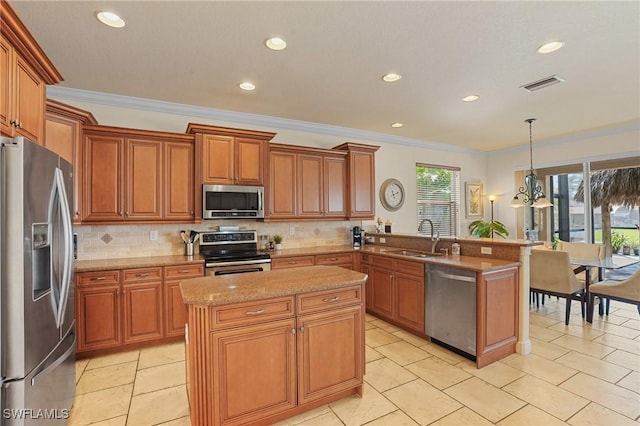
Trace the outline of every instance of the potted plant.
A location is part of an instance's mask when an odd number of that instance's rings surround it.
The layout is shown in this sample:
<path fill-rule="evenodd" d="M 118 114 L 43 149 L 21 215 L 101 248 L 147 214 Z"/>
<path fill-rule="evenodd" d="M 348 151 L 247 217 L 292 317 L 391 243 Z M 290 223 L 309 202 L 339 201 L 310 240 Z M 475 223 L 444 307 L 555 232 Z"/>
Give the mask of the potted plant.
<path fill-rule="evenodd" d="M 635 240 L 632 244 L 631 242 L 631 247 L 633 251 L 634 255 L 638 256 L 639 254 L 640 256 L 640 242 L 636 241 Z"/>
<path fill-rule="evenodd" d="M 477 220 L 470 223 L 468 228 L 472 236 L 483 238 L 489 238 L 495 235 L 505 238 L 509 235 L 509 233 L 504 224 L 498 221 L 489 221 Z"/>
<path fill-rule="evenodd" d="M 612 254 L 614 254 L 618 253 L 624 244 L 628 241 L 628 237 L 625 235 L 614 230 L 612 230 L 611 233 L 611 250 Z"/>
<path fill-rule="evenodd" d="M 281 250 L 282 248 L 282 244 L 283 238 L 281 235 L 277 234 L 276 233 L 273 237 L 273 240 L 275 244 L 275 249 L 277 250 Z"/>

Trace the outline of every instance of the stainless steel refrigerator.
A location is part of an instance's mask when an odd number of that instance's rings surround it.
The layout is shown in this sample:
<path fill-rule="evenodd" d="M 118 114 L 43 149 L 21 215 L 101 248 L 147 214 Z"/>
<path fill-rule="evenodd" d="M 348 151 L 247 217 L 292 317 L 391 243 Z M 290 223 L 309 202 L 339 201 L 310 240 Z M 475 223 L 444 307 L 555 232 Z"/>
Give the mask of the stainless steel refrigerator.
<path fill-rule="evenodd" d="M 65 424 L 75 397 L 75 355 L 76 339 L 74 306 L 72 226 L 69 195 L 72 188 L 72 168 L 69 163 L 54 153 L 22 137 L 0 139 L 1 154 L 0 159 L 0 249 L 0 360 L 1 398 L 0 425 L 46 425 Z"/>

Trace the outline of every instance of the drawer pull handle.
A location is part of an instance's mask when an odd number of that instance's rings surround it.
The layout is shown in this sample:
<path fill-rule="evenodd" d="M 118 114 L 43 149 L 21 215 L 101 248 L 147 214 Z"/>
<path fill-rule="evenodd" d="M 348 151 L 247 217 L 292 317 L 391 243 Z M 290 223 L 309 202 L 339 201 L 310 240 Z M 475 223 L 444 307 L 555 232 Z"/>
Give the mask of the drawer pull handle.
<path fill-rule="evenodd" d="M 332 261 L 336 261 L 339 259 L 335 257 L 333 257 L 329 259 Z"/>
<path fill-rule="evenodd" d="M 245 312 L 245 315 L 253 316 L 258 315 L 260 315 L 264 313 L 265 311 L 264 309 L 260 309 L 256 311 L 249 311 Z"/>
<path fill-rule="evenodd" d="M 191 271 L 187 270 L 178 270 L 177 272 L 181 274 L 188 273 Z"/>
<path fill-rule="evenodd" d="M 102 281 L 106 279 L 106 277 L 102 276 L 98 276 L 100 277 L 92 277 L 91 280 L 94 281 Z"/>
<path fill-rule="evenodd" d="M 335 296 L 331 298 L 326 298 L 322 299 L 324 303 L 325 302 L 327 303 L 334 302 L 335 302 L 339 300 L 339 296 Z"/>
<path fill-rule="evenodd" d="M 291 264 L 295 264 L 298 262 L 294 261 L 290 261 L 287 263 Z"/>
<path fill-rule="evenodd" d="M 137 277 L 141 278 L 144 277 L 148 277 L 149 275 L 149 273 L 137 273 L 136 276 Z"/>

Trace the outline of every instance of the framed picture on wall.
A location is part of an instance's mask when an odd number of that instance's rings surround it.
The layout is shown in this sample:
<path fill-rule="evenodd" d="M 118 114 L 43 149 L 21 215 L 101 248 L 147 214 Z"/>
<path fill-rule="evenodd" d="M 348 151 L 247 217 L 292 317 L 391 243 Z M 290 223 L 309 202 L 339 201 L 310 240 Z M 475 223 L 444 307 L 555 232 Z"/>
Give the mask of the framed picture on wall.
<path fill-rule="evenodd" d="M 465 207 L 465 215 L 467 219 L 483 219 L 483 186 L 482 182 L 465 182 L 465 196 L 466 200 Z"/>

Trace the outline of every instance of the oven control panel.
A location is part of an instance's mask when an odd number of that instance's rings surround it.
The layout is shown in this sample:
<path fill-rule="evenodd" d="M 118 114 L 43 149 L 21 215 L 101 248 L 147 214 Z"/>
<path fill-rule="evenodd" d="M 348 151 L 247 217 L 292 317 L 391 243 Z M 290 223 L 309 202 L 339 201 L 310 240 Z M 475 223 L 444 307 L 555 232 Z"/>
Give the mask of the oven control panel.
<path fill-rule="evenodd" d="M 257 231 L 215 231 L 211 232 L 204 232 L 200 234 L 201 245 L 206 244 L 214 245 L 223 244 L 229 244 L 257 242 Z"/>

